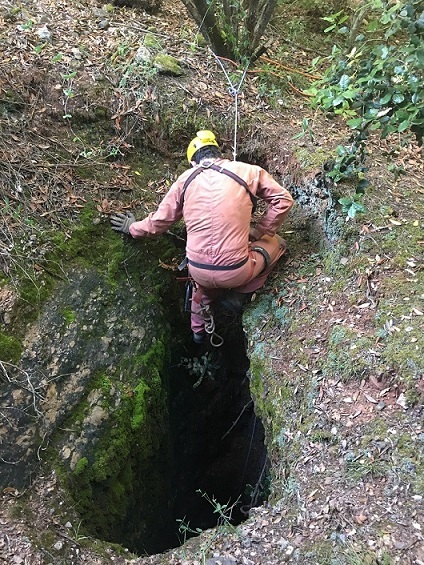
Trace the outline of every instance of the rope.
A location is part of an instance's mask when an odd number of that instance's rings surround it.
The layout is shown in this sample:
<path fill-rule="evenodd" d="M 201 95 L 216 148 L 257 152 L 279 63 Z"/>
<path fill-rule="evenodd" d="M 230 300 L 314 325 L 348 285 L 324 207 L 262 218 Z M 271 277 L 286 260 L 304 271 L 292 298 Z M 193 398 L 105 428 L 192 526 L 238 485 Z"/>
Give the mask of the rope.
<path fill-rule="evenodd" d="M 210 343 L 212 346 L 217 348 L 223 345 L 224 339 L 220 335 L 215 332 L 215 323 L 214 319 L 210 305 L 205 305 L 200 309 L 200 313 L 203 318 L 205 322 L 205 329 L 206 333 L 210 336 Z"/>
<path fill-rule="evenodd" d="M 248 68 L 250 64 L 250 58 L 247 63 L 239 83 L 237 86 L 233 84 L 220 59 L 213 51 L 209 46 L 210 51 L 221 68 L 229 84 L 228 93 L 234 97 L 235 111 L 234 137 L 233 140 L 233 159 L 235 162 L 237 155 L 237 149 L 238 109 L 238 95 L 245 78 Z"/>

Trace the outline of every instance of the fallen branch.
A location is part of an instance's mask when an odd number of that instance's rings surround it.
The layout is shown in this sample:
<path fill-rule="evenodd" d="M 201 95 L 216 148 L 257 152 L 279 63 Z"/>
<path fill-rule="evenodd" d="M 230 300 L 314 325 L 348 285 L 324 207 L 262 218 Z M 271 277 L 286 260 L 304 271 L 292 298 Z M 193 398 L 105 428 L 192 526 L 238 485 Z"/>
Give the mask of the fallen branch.
<path fill-rule="evenodd" d="M 223 440 L 232 430 L 236 425 L 245 411 L 253 402 L 253 400 L 250 400 L 242 409 L 239 415 L 227 432 L 221 437 L 221 440 Z"/>

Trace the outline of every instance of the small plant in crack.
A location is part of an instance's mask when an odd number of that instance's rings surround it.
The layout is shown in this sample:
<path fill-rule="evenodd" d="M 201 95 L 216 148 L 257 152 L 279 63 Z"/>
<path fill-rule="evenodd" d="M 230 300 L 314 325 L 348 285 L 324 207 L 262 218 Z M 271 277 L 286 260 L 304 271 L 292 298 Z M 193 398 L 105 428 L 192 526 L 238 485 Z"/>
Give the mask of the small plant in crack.
<path fill-rule="evenodd" d="M 203 531 L 199 528 L 192 528 L 189 521 L 186 521 L 186 517 L 182 518 L 184 519 L 178 519 L 176 520 L 179 525 L 178 529 L 179 533 L 183 536 L 181 541 L 183 545 L 191 535 L 199 535 Z"/>
<path fill-rule="evenodd" d="M 208 378 L 213 379 L 216 371 L 219 367 L 216 362 L 213 361 L 211 353 L 207 352 L 207 353 L 199 357 L 185 358 L 187 357 L 182 358 L 180 363 L 178 365 L 179 367 L 183 367 L 187 369 L 190 375 L 197 377 L 198 380 L 196 382 L 193 386 L 193 388 L 197 388 L 200 385 L 204 378 Z"/>
<path fill-rule="evenodd" d="M 232 514 L 233 510 L 238 503 L 237 499 L 233 504 L 227 503 L 222 504 L 218 502 L 214 496 L 211 497 L 206 493 L 197 488 L 196 492 L 200 494 L 213 508 L 213 513 L 218 515 L 217 523 L 217 527 L 220 528 L 228 529 L 236 533 L 238 528 L 231 523 L 232 519 Z"/>

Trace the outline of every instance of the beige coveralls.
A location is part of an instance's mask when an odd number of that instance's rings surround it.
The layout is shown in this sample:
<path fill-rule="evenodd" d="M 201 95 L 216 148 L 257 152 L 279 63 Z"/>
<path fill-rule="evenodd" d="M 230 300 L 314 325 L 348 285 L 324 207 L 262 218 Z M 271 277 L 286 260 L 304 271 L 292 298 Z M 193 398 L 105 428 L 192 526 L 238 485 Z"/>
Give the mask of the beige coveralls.
<path fill-rule="evenodd" d="M 248 240 L 252 211 L 252 201 L 246 189 L 236 181 L 224 174 L 208 168 L 208 161 L 196 166 L 205 169 L 191 182 L 182 196 L 184 184 L 194 169 L 185 171 L 171 187 L 156 211 L 143 220 L 130 225 L 130 234 L 135 238 L 163 233 L 176 221 L 184 217 L 187 230 L 187 242 L 186 249 L 190 274 L 202 292 L 202 301 L 193 294 L 191 326 L 195 333 L 203 330 L 204 322 L 199 313 L 202 304 L 209 303 L 214 294 L 211 289 L 231 288 L 243 293 L 253 292 L 262 286 L 272 268 L 285 250 L 284 242 L 275 234 L 294 203 L 290 193 L 280 185 L 262 167 L 219 158 L 214 164 L 233 172 L 246 182 L 250 192 L 267 203 L 267 210 L 257 223 L 256 229 L 261 238 L 252 243 Z M 258 246 L 269 254 L 270 262 L 268 266 L 262 253 L 255 250 Z"/>

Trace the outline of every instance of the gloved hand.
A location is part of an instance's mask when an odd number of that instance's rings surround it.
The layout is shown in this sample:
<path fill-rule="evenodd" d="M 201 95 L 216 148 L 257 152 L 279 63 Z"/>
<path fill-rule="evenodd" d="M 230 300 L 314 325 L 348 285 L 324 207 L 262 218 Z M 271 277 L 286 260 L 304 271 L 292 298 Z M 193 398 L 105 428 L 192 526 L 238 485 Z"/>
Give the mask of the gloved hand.
<path fill-rule="evenodd" d="M 118 232 L 124 233 L 125 234 L 129 234 L 129 229 L 130 225 L 136 221 L 135 216 L 129 212 L 124 213 L 117 213 L 111 216 L 110 220 L 112 225 L 112 229 Z"/>
<path fill-rule="evenodd" d="M 259 240 L 262 236 L 262 235 L 257 228 L 253 227 L 250 227 L 249 236 L 249 241 L 252 242 Z"/>

